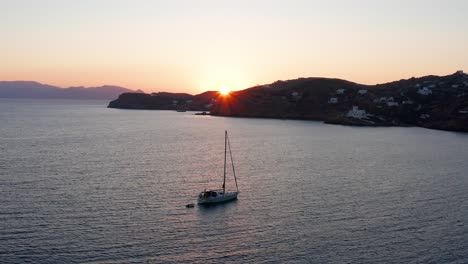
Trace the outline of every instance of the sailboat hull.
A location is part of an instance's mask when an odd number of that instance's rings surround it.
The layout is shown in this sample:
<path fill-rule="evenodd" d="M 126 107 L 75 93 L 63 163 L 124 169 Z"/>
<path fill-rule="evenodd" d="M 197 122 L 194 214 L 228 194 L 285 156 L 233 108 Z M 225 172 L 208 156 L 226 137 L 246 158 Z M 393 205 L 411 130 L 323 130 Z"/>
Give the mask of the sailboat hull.
<path fill-rule="evenodd" d="M 201 193 L 198 199 L 198 204 L 210 204 L 221 203 L 231 201 L 237 199 L 238 193 L 239 192 L 228 192 L 224 193 L 217 193 L 217 195 L 215 196 L 207 196 L 203 194 L 205 193 Z"/>

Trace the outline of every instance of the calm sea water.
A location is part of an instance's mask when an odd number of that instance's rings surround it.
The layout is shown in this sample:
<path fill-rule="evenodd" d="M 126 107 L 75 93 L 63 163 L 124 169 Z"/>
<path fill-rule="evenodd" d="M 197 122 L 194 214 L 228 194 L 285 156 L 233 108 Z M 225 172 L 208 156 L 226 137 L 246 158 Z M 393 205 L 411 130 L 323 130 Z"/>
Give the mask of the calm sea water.
<path fill-rule="evenodd" d="M 190 112 L 118 110 L 105 108 L 107 102 L 27 100 L 2 100 L 0 104 L 0 263 L 7 263 L 342 263 L 468 263 L 468 134 L 413 128 L 368 128 L 327 125 L 318 122 L 195 116 Z M 229 131 L 240 190 L 239 199 L 235 202 L 209 207 L 184 208 L 205 188 L 221 187 L 225 128 Z M 230 173 L 228 187 L 234 186 Z"/>

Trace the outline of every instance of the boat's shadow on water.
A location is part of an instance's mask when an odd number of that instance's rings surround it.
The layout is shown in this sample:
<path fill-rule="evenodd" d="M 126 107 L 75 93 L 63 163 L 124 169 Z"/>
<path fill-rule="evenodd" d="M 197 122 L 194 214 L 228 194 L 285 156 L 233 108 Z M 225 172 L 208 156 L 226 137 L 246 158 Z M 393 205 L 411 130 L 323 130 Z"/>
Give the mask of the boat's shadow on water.
<path fill-rule="evenodd" d="M 228 201 L 220 203 L 208 204 L 198 204 L 198 210 L 203 213 L 219 212 L 223 212 L 234 208 L 237 206 L 238 202 L 238 200 L 236 199 L 234 200 Z"/>

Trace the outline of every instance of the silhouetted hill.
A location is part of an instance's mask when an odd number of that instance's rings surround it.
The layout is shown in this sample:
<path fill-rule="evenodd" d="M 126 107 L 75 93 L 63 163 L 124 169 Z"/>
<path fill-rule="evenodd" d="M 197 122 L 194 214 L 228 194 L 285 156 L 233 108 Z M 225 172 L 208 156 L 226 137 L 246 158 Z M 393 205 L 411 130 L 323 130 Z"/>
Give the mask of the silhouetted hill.
<path fill-rule="evenodd" d="M 321 78 L 302 78 L 253 87 L 232 93 L 228 96 L 220 96 L 218 92 L 208 92 L 197 95 L 163 93 L 151 94 L 122 94 L 118 99 L 111 102 L 108 106 L 114 108 L 176 110 L 184 109 L 188 110 L 209 111 L 211 115 L 241 117 L 284 118 L 293 119 L 316 120 L 334 124 L 368 126 L 418 126 L 437 129 L 460 131 L 468 132 L 468 75 L 460 71 L 448 76 L 427 76 L 419 78 L 411 78 L 378 85 L 363 85 L 339 79 Z"/>
<path fill-rule="evenodd" d="M 260 117 L 317 120 L 335 124 L 371 126 L 418 126 L 437 129 L 461 131 L 468 132 L 468 75 L 460 71 L 454 74 L 446 76 L 427 76 L 419 78 L 414 78 L 376 85 L 363 85 L 337 79 L 317 78 L 303 78 L 286 81 L 280 81 L 267 85 L 259 86 L 232 93 L 230 97 L 223 100 L 217 100 L 210 111 L 212 115 L 244 117 Z"/>
<path fill-rule="evenodd" d="M 0 81 L 0 98 L 29 98 L 52 99 L 97 99 L 108 100 L 116 98 L 122 93 L 137 92 L 142 92 L 140 91 L 135 91 L 125 88 L 117 86 L 109 86 L 91 87 L 87 88 L 83 87 L 78 87 L 62 88 L 30 81 Z"/>
<path fill-rule="evenodd" d="M 110 102 L 108 108 L 135 109 L 169 110 L 178 110 L 201 111 L 209 111 L 215 99 L 220 93 L 213 91 L 209 91 L 197 95 L 193 95 L 182 93 L 171 93 L 163 92 L 148 94 L 141 94 L 127 93 L 120 95 L 118 99 Z"/>

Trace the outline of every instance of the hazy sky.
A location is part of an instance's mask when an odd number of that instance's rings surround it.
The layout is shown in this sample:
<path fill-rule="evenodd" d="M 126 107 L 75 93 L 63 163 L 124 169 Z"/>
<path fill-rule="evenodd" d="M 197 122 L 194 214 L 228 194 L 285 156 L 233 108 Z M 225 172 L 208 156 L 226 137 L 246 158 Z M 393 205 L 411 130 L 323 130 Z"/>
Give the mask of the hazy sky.
<path fill-rule="evenodd" d="M 283 79 L 318 76 L 342 78 L 361 83 L 372 84 L 429 74 L 444 75 L 460 70 L 468 70 L 468 0 L 413 0 L 299 1 L 289 0 L 279 1 L 203 0 L 181 1 L 65 0 L 0 0 L 0 80 L 32 80 L 60 86 L 96 86 L 106 84 L 118 85 L 148 91 L 165 91 L 197 93 L 226 86 L 235 90 Z"/>

